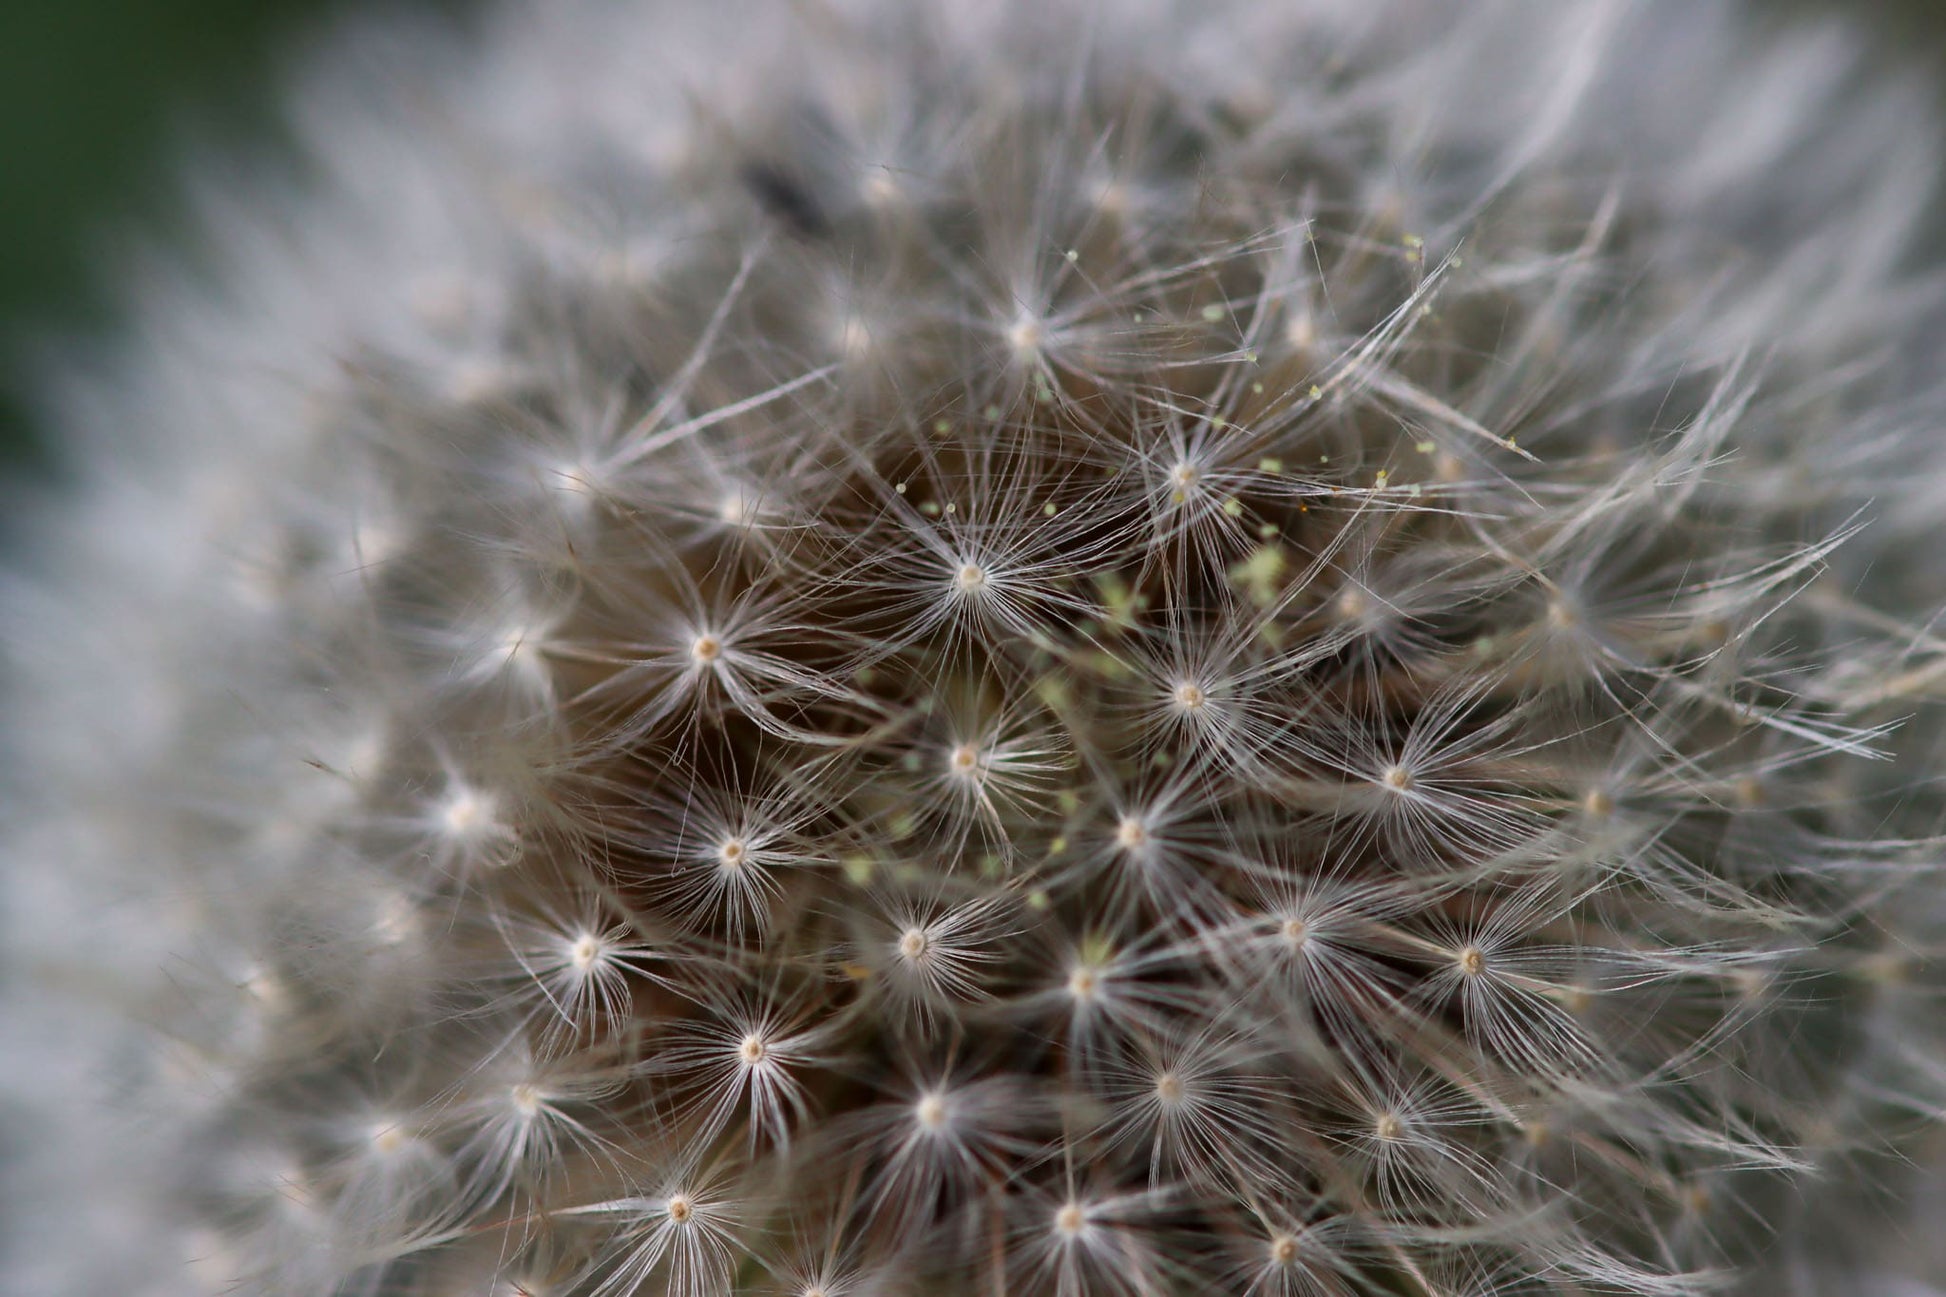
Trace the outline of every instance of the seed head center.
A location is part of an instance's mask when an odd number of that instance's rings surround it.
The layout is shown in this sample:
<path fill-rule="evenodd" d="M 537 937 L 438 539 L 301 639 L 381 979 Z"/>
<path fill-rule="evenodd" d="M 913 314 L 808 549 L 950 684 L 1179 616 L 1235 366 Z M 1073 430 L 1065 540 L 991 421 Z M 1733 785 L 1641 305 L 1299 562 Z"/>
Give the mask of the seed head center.
<path fill-rule="evenodd" d="M 1041 321 L 1029 315 L 1023 315 L 1014 322 L 1007 331 L 1007 340 L 1011 349 L 1018 355 L 1027 355 L 1038 351 L 1045 338 L 1045 329 Z"/>
<path fill-rule="evenodd" d="M 448 799 L 443 809 L 443 823 L 450 836 L 465 838 L 485 827 L 492 821 L 493 811 L 491 800 L 471 791 L 461 790 Z"/>
<path fill-rule="evenodd" d="M 755 519 L 755 504 L 749 494 L 740 487 L 732 487 L 724 493 L 719 502 L 718 511 L 719 520 L 726 525 L 734 527 L 748 526 Z"/>
<path fill-rule="evenodd" d="M 943 1098 L 935 1093 L 927 1093 L 915 1105 L 914 1113 L 915 1119 L 922 1128 L 930 1131 L 939 1129 L 945 1124 L 947 1116 L 947 1107 Z"/>

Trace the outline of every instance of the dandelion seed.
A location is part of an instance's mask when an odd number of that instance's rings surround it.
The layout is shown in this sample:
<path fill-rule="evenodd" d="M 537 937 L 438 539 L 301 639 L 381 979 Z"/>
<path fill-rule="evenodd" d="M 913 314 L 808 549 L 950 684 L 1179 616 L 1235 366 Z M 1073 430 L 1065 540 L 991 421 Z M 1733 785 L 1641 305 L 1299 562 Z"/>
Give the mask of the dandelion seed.
<path fill-rule="evenodd" d="M 1038 353 L 1045 338 L 1045 326 L 1041 321 L 1030 316 L 1023 316 L 1009 326 L 1006 335 L 1008 345 L 1017 357 L 1030 357 Z"/>

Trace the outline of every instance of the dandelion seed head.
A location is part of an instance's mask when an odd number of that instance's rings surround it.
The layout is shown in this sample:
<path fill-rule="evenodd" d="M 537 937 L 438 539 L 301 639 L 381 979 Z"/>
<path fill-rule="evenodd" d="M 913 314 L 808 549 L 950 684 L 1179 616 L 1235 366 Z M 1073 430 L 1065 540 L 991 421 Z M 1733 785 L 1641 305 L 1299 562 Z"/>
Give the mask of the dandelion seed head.
<path fill-rule="evenodd" d="M 853 360 L 860 360 L 870 355 L 874 347 L 874 335 L 870 327 L 861 319 L 854 317 L 845 320 L 840 330 L 838 349 L 846 357 Z"/>
<path fill-rule="evenodd" d="M 408 896 L 395 890 L 379 893 L 370 919 L 369 930 L 378 941 L 387 946 L 403 946 L 413 942 L 423 935 L 424 925 L 418 905 Z"/>
<path fill-rule="evenodd" d="M 1313 317 L 1308 312 L 1293 316 L 1285 325 L 1285 340 L 1292 350 L 1299 353 L 1309 352 L 1319 341 L 1317 326 Z"/>
<path fill-rule="evenodd" d="M 897 177 L 888 170 L 881 168 L 868 171 L 861 184 L 862 195 L 869 206 L 881 209 L 891 207 L 903 199 L 905 192 Z"/>
<path fill-rule="evenodd" d="M 1046 330 L 1044 322 L 1032 315 L 1022 314 L 1009 325 L 1006 331 L 1007 345 L 1018 358 L 1029 358 L 1039 352 L 1046 337 Z"/>
<path fill-rule="evenodd" d="M 1887 1292 L 1946 1273 L 1925 1251 L 1946 1109 L 1940 755 L 1945 313 L 1923 217 L 1940 152 L 1929 89 L 1870 56 L 1844 19 L 1807 27 L 1751 4 L 1339 1 L 1089 4 L 504 2 L 461 33 L 354 18 L 291 90 L 298 167 L 206 177 L 197 272 L 141 274 L 122 345 L 56 354 L 48 409 L 77 486 L 26 511 L 3 597 L 5 868 L 0 1104 L 8 1273 L 34 1292 L 925 1294 L 1640 1297 Z"/>
<path fill-rule="evenodd" d="M 584 463 L 572 462 L 550 468 L 545 471 L 545 480 L 554 490 L 578 502 L 592 498 L 599 495 L 600 470 Z"/>
<path fill-rule="evenodd" d="M 733 485 L 724 491 L 719 500 L 716 511 L 717 517 L 724 525 L 734 528 L 745 528 L 755 523 L 759 517 L 759 501 L 751 492 L 740 486 Z"/>
<path fill-rule="evenodd" d="M 536 625 L 515 625 L 503 629 L 488 656 L 488 666 L 506 672 L 531 687 L 544 687 L 550 678 L 550 668 L 545 650 L 548 634 L 546 627 Z"/>
<path fill-rule="evenodd" d="M 396 1122 L 382 1122 L 376 1124 L 368 1131 L 367 1136 L 371 1149 L 381 1156 L 389 1156 L 397 1153 L 407 1146 L 410 1137 L 405 1129 Z"/>
<path fill-rule="evenodd" d="M 937 1092 L 929 1092 L 921 1097 L 914 1107 L 913 1118 L 921 1129 L 927 1131 L 938 1131 L 947 1124 L 949 1113 L 945 1097 Z"/>
<path fill-rule="evenodd" d="M 492 830 L 496 823 L 496 810 L 493 798 L 489 795 L 464 786 L 459 786 L 449 791 L 439 808 L 439 820 L 443 832 L 454 839 L 466 841 Z"/>

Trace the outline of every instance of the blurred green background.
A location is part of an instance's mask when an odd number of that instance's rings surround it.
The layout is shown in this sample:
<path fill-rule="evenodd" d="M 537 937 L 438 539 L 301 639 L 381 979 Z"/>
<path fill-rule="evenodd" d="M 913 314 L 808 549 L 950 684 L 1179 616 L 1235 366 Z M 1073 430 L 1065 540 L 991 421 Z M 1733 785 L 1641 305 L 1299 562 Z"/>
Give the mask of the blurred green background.
<path fill-rule="evenodd" d="M 302 38 L 304 30 L 349 7 L 347 0 L 0 0 L 0 469 L 31 461 L 30 419 L 11 381 L 19 377 L 14 341 L 46 327 L 80 327 L 109 318 L 113 298 L 90 272 L 90 253 L 109 245 L 115 232 L 153 223 L 167 205 L 174 144 L 188 130 L 234 146 L 274 132 L 271 87 L 279 51 Z M 1946 0 L 1785 0 L 1779 12 L 1847 8 L 1866 13 L 1894 46 L 1939 50 L 1946 39 Z M 394 0 L 463 13 L 474 0 Z"/>
<path fill-rule="evenodd" d="M 213 140 L 220 146 L 245 146 L 273 139 L 277 126 L 273 86 L 283 53 L 352 5 L 345 0 L 0 0 L 0 471 L 33 462 L 36 441 L 23 399 L 19 341 L 54 328 L 84 328 L 113 319 L 113 295 L 92 263 L 126 231 L 153 231 L 170 210 L 171 178 L 185 139 Z M 363 0 L 365 7 L 415 7 L 462 13 L 473 0 Z"/>

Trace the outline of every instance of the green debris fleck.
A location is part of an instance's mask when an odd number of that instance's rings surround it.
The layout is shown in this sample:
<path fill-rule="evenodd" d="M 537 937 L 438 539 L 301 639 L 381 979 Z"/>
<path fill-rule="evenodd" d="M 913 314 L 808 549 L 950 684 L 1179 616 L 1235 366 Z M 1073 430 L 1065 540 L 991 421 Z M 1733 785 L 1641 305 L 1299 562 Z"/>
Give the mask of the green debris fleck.
<path fill-rule="evenodd" d="M 1229 578 L 1234 585 L 1244 590 L 1256 605 L 1267 606 L 1273 602 L 1288 563 L 1287 555 L 1281 546 L 1267 544 L 1258 547 L 1228 571 Z"/>

